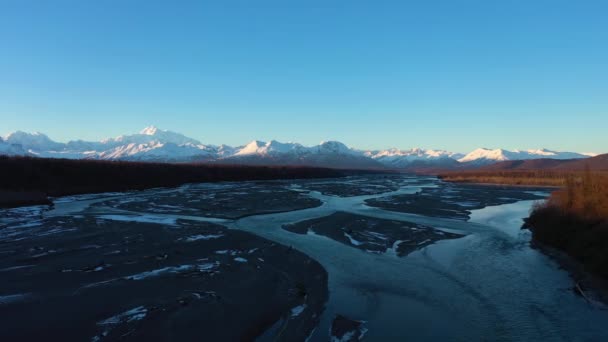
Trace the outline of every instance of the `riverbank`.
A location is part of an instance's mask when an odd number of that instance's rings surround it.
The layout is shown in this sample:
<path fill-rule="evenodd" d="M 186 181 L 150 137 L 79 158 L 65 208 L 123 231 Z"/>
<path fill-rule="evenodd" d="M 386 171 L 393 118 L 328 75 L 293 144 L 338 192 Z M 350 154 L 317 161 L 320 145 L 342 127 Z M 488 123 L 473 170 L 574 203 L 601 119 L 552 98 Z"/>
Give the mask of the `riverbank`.
<path fill-rule="evenodd" d="M 276 166 L 269 167 L 261 166 L 218 165 L 198 164 L 179 164 L 82 160 L 54 159 L 0 156 L 0 169 L 2 173 L 0 180 L 0 207 L 15 207 L 50 203 L 49 197 L 110 192 L 120 192 L 132 190 L 141 190 L 159 187 L 175 187 L 189 183 L 233 181 L 327 178 L 344 177 L 346 172 L 323 168 Z"/>
<path fill-rule="evenodd" d="M 564 252 L 578 261 L 590 272 L 608 280 L 608 246 L 608 220 L 597 218 L 585 218 L 574 213 L 564 211 L 557 207 L 549 205 L 535 208 L 527 219 L 525 226 L 530 229 L 534 240 Z"/>
<path fill-rule="evenodd" d="M 567 271 L 573 282 L 573 286 L 569 289 L 577 295 L 583 298 L 587 303 L 593 307 L 605 309 L 608 308 L 608 279 L 599 276 L 591 272 L 579 261 L 563 251 L 545 244 L 537 240 L 532 240 L 531 247 L 550 257 L 553 260 L 562 268 Z"/>
<path fill-rule="evenodd" d="M 563 251 L 577 260 L 589 271 L 604 279 L 608 279 L 608 216 L 608 177 L 604 174 L 597 174 L 587 171 L 577 177 L 572 175 L 567 178 L 565 187 L 552 193 L 546 203 L 536 206 L 526 221 L 526 225 L 532 231 L 534 240 Z"/>

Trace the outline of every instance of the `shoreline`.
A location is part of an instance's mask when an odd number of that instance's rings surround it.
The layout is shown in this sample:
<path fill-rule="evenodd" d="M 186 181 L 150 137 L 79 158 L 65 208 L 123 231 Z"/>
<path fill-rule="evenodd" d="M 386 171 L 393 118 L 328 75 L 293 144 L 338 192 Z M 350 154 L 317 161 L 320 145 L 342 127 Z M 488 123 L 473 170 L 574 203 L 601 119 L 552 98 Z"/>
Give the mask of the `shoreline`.
<path fill-rule="evenodd" d="M 556 262 L 561 268 L 567 272 L 576 285 L 572 289 L 577 295 L 581 295 L 591 306 L 597 306 L 597 303 L 590 302 L 588 297 L 589 292 L 593 295 L 591 299 L 593 299 L 601 303 L 602 306 L 608 307 L 608 280 L 597 276 L 585 269 L 585 266 L 573 257 L 561 250 L 533 239 L 531 242 L 531 248 L 538 250 Z M 521 228 L 525 230 L 530 228 Z M 582 293 L 577 292 L 582 290 Z"/>
<path fill-rule="evenodd" d="M 569 263 L 575 270 L 577 275 L 582 276 L 586 273 L 591 279 L 608 293 L 608 274 L 605 268 L 604 254 L 607 242 L 603 233 L 608 224 L 605 220 L 591 221 L 575 214 L 563 212 L 560 208 L 551 206 L 538 208 L 532 212 L 521 228 L 530 230 L 532 234 L 532 241 L 540 246 L 544 246 L 544 250 L 549 251 L 548 255 L 561 254 L 560 259 L 565 262 L 565 255 L 570 259 Z M 603 302 L 607 303 L 608 295 L 604 295 Z"/>

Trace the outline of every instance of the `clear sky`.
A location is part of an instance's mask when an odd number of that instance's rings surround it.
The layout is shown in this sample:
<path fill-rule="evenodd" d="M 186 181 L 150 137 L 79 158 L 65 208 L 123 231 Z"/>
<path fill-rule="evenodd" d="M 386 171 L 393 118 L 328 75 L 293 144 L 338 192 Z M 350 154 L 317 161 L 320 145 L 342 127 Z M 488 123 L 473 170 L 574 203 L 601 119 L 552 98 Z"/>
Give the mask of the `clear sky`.
<path fill-rule="evenodd" d="M 506 149 L 546 147 L 559 150 L 608 152 L 608 1 L 567 0 L 437 1 L 371 1 L 287 1 L 178 1 L 0 0 L 0 135 L 16 130 L 40 131 L 61 142 L 78 137 L 93 140 L 138 131 L 149 124 L 179 132 L 208 143 L 240 145 L 252 139 L 294 141 L 309 145 L 331 138 L 359 148 L 414 147 L 438 148 L 466 152 L 480 146 Z"/>

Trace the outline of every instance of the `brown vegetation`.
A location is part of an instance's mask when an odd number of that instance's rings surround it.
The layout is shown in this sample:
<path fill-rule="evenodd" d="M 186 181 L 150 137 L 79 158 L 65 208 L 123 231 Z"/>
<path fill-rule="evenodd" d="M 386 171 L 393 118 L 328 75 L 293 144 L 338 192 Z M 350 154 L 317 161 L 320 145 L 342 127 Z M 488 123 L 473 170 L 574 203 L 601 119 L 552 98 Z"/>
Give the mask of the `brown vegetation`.
<path fill-rule="evenodd" d="M 546 205 L 556 207 L 563 211 L 568 212 L 589 220 L 608 219 L 608 173 L 592 172 L 588 169 L 582 173 L 568 174 L 564 180 L 565 186 L 552 194 Z"/>
<path fill-rule="evenodd" d="M 608 218 L 608 172 L 602 171 L 592 171 L 588 168 L 583 171 L 561 171 L 539 170 L 495 171 L 473 171 L 445 173 L 438 176 L 441 180 L 453 182 L 476 183 L 487 183 L 511 185 L 519 185 L 552 186 L 561 188 L 554 192 L 548 201 L 546 205 L 557 207 L 564 211 L 589 219 L 600 218 Z"/>
<path fill-rule="evenodd" d="M 261 180 L 338 177 L 344 174 L 335 170 L 319 168 L 272 166 L 274 167 L 258 166 L 219 165 L 149 163 L 54 159 L 0 156 L 0 206 L 15 206 L 27 204 L 36 204 L 41 202 L 41 193 L 47 196 L 59 196 L 76 194 L 136 190 L 158 187 L 171 187 L 189 183 L 228 181 Z"/>
<path fill-rule="evenodd" d="M 522 170 L 508 171 L 473 171 L 449 172 L 438 175 L 440 179 L 451 182 L 472 183 L 500 184 L 511 185 L 522 185 L 549 186 L 560 187 L 565 185 L 569 176 L 573 176 L 579 172 L 554 171 L 544 170 Z"/>
<path fill-rule="evenodd" d="M 563 160 L 543 158 L 539 159 L 523 160 L 515 160 L 498 162 L 493 164 L 480 167 L 475 170 L 480 171 L 490 171 L 513 170 L 537 170 L 570 171 L 583 171 L 587 168 L 596 171 L 608 171 L 608 154 L 604 154 L 593 157 L 581 159 L 569 159 Z"/>
<path fill-rule="evenodd" d="M 530 216 L 526 221 L 526 225 L 532 230 L 534 240 L 559 249 L 565 252 L 579 261 L 590 271 L 608 280 L 608 175 L 604 173 L 594 173 L 588 169 L 582 173 L 570 174 L 565 178 L 565 187 L 553 193 L 547 201 L 535 207 Z"/>

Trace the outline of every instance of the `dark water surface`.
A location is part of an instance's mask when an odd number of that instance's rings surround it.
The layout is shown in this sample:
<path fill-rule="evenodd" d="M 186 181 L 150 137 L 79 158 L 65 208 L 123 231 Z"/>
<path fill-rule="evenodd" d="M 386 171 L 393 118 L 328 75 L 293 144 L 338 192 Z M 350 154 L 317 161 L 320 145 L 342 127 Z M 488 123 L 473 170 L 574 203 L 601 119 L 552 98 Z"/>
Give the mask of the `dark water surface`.
<path fill-rule="evenodd" d="M 304 181 L 228 183 L 188 185 L 177 189 L 159 189 L 133 193 L 63 199 L 53 210 L 42 213 L 42 218 L 63 217 L 95 216 L 103 220 L 141 221 L 169 224 L 183 220 L 209 222 L 248 232 L 300 251 L 319 262 L 328 272 L 329 300 L 319 325 L 310 337 L 310 341 L 328 341 L 332 319 L 338 314 L 366 322 L 365 341 L 446 341 L 494 340 L 503 341 L 608 341 L 608 312 L 601 305 L 590 303 L 572 291 L 573 281 L 554 261 L 530 246 L 530 233 L 519 228 L 534 202 L 549 195 L 539 189 L 507 188 L 447 184 L 430 177 L 398 176 L 358 176 L 345 179 Z M 35 209 L 4 212 L 0 238 L 5 242 L 26 236 L 29 228 L 23 222 L 34 222 L 39 214 Z M 13 293 L 0 293 L 0 303 L 21 300 Z"/>

